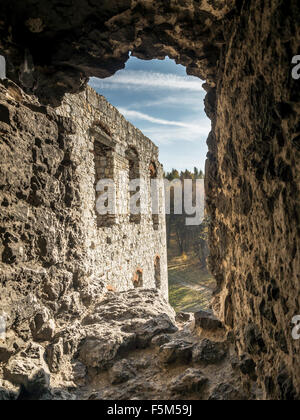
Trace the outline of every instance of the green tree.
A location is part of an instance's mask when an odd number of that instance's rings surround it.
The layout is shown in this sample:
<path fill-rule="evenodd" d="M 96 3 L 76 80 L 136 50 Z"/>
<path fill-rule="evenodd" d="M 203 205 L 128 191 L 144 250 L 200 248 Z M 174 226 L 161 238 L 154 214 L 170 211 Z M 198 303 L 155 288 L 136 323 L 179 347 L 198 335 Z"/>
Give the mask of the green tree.
<path fill-rule="evenodd" d="M 186 226 L 186 215 L 183 207 L 181 215 L 174 214 L 174 192 L 171 188 L 170 199 L 171 197 L 170 214 L 166 215 L 167 229 L 167 245 L 169 249 L 170 247 L 172 235 L 176 241 L 178 248 L 180 254 L 189 253 L 192 249 L 194 253 L 197 248 L 195 241 L 199 244 L 198 231 L 199 227 L 195 226 Z M 199 179 L 203 179 L 204 177 L 203 171 L 195 167 L 193 173 L 187 169 L 179 173 L 179 171 L 175 169 L 165 175 L 167 180 L 172 181 L 175 179 L 181 179 L 182 183 L 186 179 L 190 179 L 194 180 Z M 193 186 L 193 192 L 196 193 L 195 183 Z M 184 195 L 184 182 L 182 185 Z M 203 243 L 200 248 L 203 249 Z M 194 201 L 195 201 L 196 195 L 195 193 Z"/>
<path fill-rule="evenodd" d="M 206 262 L 209 252 L 208 245 L 209 227 L 210 221 L 208 216 L 206 216 L 203 221 L 201 225 L 197 227 L 197 229 L 196 233 L 194 237 L 193 244 L 195 253 L 197 256 L 201 265 L 201 267 L 205 268 L 207 264 L 207 262 Z"/>

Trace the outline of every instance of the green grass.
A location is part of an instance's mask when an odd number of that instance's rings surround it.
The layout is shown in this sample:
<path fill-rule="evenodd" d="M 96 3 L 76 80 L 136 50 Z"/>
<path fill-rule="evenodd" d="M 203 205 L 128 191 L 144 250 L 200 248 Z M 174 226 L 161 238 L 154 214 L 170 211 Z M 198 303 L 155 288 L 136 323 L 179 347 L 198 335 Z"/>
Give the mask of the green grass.
<path fill-rule="evenodd" d="M 201 293 L 184 286 L 180 286 L 177 284 L 171 285 L 170 283 L 169 288 L 169 294 L 170 304 L 172 305 L 176 312 L 196 312 L 200 310 L 209 310 L 210 302 L 208 298 Z"/>
<path fill-rule="evenodd" d="M 184 255 L 183 257 L 174 257 L 169 260 L 169 293 L 170 303 L 177 312 L 195 312 L 201 310 L 210 310 L 210 308 L 212 293 L 215 287 L 215 279 L 208 273 L 206 269 L 201 269 L 195 260 Z M 195 287 L 197 287 L 201 286 L 201 290 L 195 290 Z"/>

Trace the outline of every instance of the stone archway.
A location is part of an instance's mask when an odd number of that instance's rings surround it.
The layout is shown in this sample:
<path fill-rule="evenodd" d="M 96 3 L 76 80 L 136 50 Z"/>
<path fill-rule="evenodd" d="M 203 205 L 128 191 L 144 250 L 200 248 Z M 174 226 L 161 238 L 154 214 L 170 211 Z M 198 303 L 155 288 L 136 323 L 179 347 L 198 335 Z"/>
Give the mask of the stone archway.
<path fill-rule="evenodd" d="M 65 92 L 77 92 L 82 90 L 91 76 L 102 78 L 107 77 L 122 69 L 129 56 L 129 52 L 140 59 L 163 59 L 167 55 L 186 67 L 189 74 L 197 76 L 209 82 L 214 86 L 217 73 L 217 63 L 223 43 L 223 20 L 229 12 L 234 13 L 238 12 L 234 0 L 229 0 L 217 2 L 188 0 L 184 2 L 176 0 L 150 2 L 142 0 L 113 0 L 108 3 L 93 3 L 87 0 L 78 0 L 60 7 L 55 5 L 51 8 L 47 0 L 42 0 L 37 4 L 32 0 L 28 0 L 25 6 L 12 7 L 12 3 L 5 0 L 1 3 L 0 16 L 12 30 L 8 32 L 2 31 L 0 50 L 5 51 L 8 62 L 8 77 L 18 82 L 23 81 L 23 87 L 30 91 L 34 90 L 43 102 L 59 104 Z"/>

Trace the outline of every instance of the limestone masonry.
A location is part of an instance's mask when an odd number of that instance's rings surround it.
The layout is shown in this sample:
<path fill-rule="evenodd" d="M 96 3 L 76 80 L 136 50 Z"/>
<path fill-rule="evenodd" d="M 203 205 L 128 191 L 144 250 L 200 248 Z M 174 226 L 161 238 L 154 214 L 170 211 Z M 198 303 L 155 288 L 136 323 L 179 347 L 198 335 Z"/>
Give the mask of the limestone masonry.
<path fill-rule="evenodd" d="M 151 178 L 163 179 L 163 169 L 158 160 L 158 148 L 136 128 L 126 121 L 124 117 L 111 105 L 90 87 L 84 92 L 78 95 L 66 95 L 64 102 L 57 111 L 58 115 L 71 118 L 75 124 L 75 134 L 70 137 L 70 158 L 73 164 L 78 182 L 76 189 L 81 206 L 81 216 L 80 227 L 84 236 L 84 253 L 83 272 L 90 272 L 107 286 L 119 291 L 129 290 L 134 287 L 159 288 L 167 299 L 168 293 L 165 213 L 164 208 L 164 191 L 161 185 L 157 194 L 159 199 L 160 215 L 152 215 L 151 186 Z M 103 216 L 98 214 L 95 203 L 100 194 L 96 192 L 97 182 L 102 179 L 112 179 L 116 185 L 116 209 L 113 215 Z M 130 203 L 129 180 L 141 179 L 140 193 L 141 197 L 140 214 L 130 214 Z"/>
<path fill-rule="evenodd" d="M 168 295 L 167 264 L 164 207 L 164 192 L 162 188 L 157 192 L 160 199 L 161 215 L 152 215 L 150 183 L 155 167 L 155 177 L 162 179 L 164 170 L 158 161 L 158 148 L 137 129 L 127 122 L 123 116 L 101 96 L 88 87 L 85 92 L 78 95 L 67 95 L 62 105 L 51 118 L 41 110 L 37 115 L 40 120 L 35 129 L 30 122 L 32 104 L 22 107 L 15 114 L 10 107 L 0 107 L 13 122 L 13 113 L 20 123 L 10 126 L 15 134 L 13 138 L 21 149 L 17 156 L 12 157 L 10 151 L 14 146 L 6 142 L 1 145 L 4 161 L 3 172 L 10 167 L 11 179 L 2 172 L 1 177 L 2 184 L 1 199 L 3 210 L 1 217 L 10 222 L 2 224 L 2 249 L 1 276 L 10 278 L 12 270 L 17 278 L 23 278 L 30 283 L 33 273 L 48 277 L 47 285 L 38 285 L 45 289 L 40 292 L 54 300 L 60 292 L 52 289 L 60 276 L 78 283 L 83 275 L 93 278 L 109 290 L 123 291 L 139 287 L 160 289 L 167 300 Z M 102 216 L 96 212 L 96 201 L 100 194 L 95 191 L 98 181 L 107 178 L 114 180 L 116 184 L 117 205 L 114 215 Z M 130 215 L 129 178 L 145 180 L 141 186 L 142 206 L 140 215 Z M 63 121 L 72 125 L 67 136 L 53 120 Z M 24 144 L 29 135 L 31 139 L 29 143 Z M 72 265 L 67 265 L 72 257 Z M 55 214 L 59 207 L 60 212 Z"/>

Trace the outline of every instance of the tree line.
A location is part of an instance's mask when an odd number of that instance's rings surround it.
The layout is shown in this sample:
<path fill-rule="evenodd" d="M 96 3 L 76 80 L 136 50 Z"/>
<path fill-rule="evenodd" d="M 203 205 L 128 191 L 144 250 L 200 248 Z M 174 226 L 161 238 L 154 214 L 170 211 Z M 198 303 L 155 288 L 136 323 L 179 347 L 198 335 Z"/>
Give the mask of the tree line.
<path fill-rule="evenodd" d="M 166 215 L 167 229 L 167 245 L 170 250 L 172 238 L 176 242 L 178 249 L 179 255 L 188 254 L 186 255 L 193 254 L 198 258 L 201 267 L 206 267 L 206 261 L 208 254 L 208 248 L 207 244 L 209 227 L 209 220 L 206 215 L 201 225 L 197 226 L 186 226 L 186 215 L 183 206 L 182 214 L 174 214 L 174 191 L 172 188 L 170 194 L 171 198 L 170 213 Z M 190 179 L 194 181 L 198 179 L 204 179 L 204 172 L 195 167 L 193 173 L 187 169 L 180 172 L 175 169 L 165 174 L 165 178 L 171 181 L 178 179 L 182 181 L 183 189 L 183 195 L 184 193 L 184 187 L 183 183 L 184 179 Z"/>

